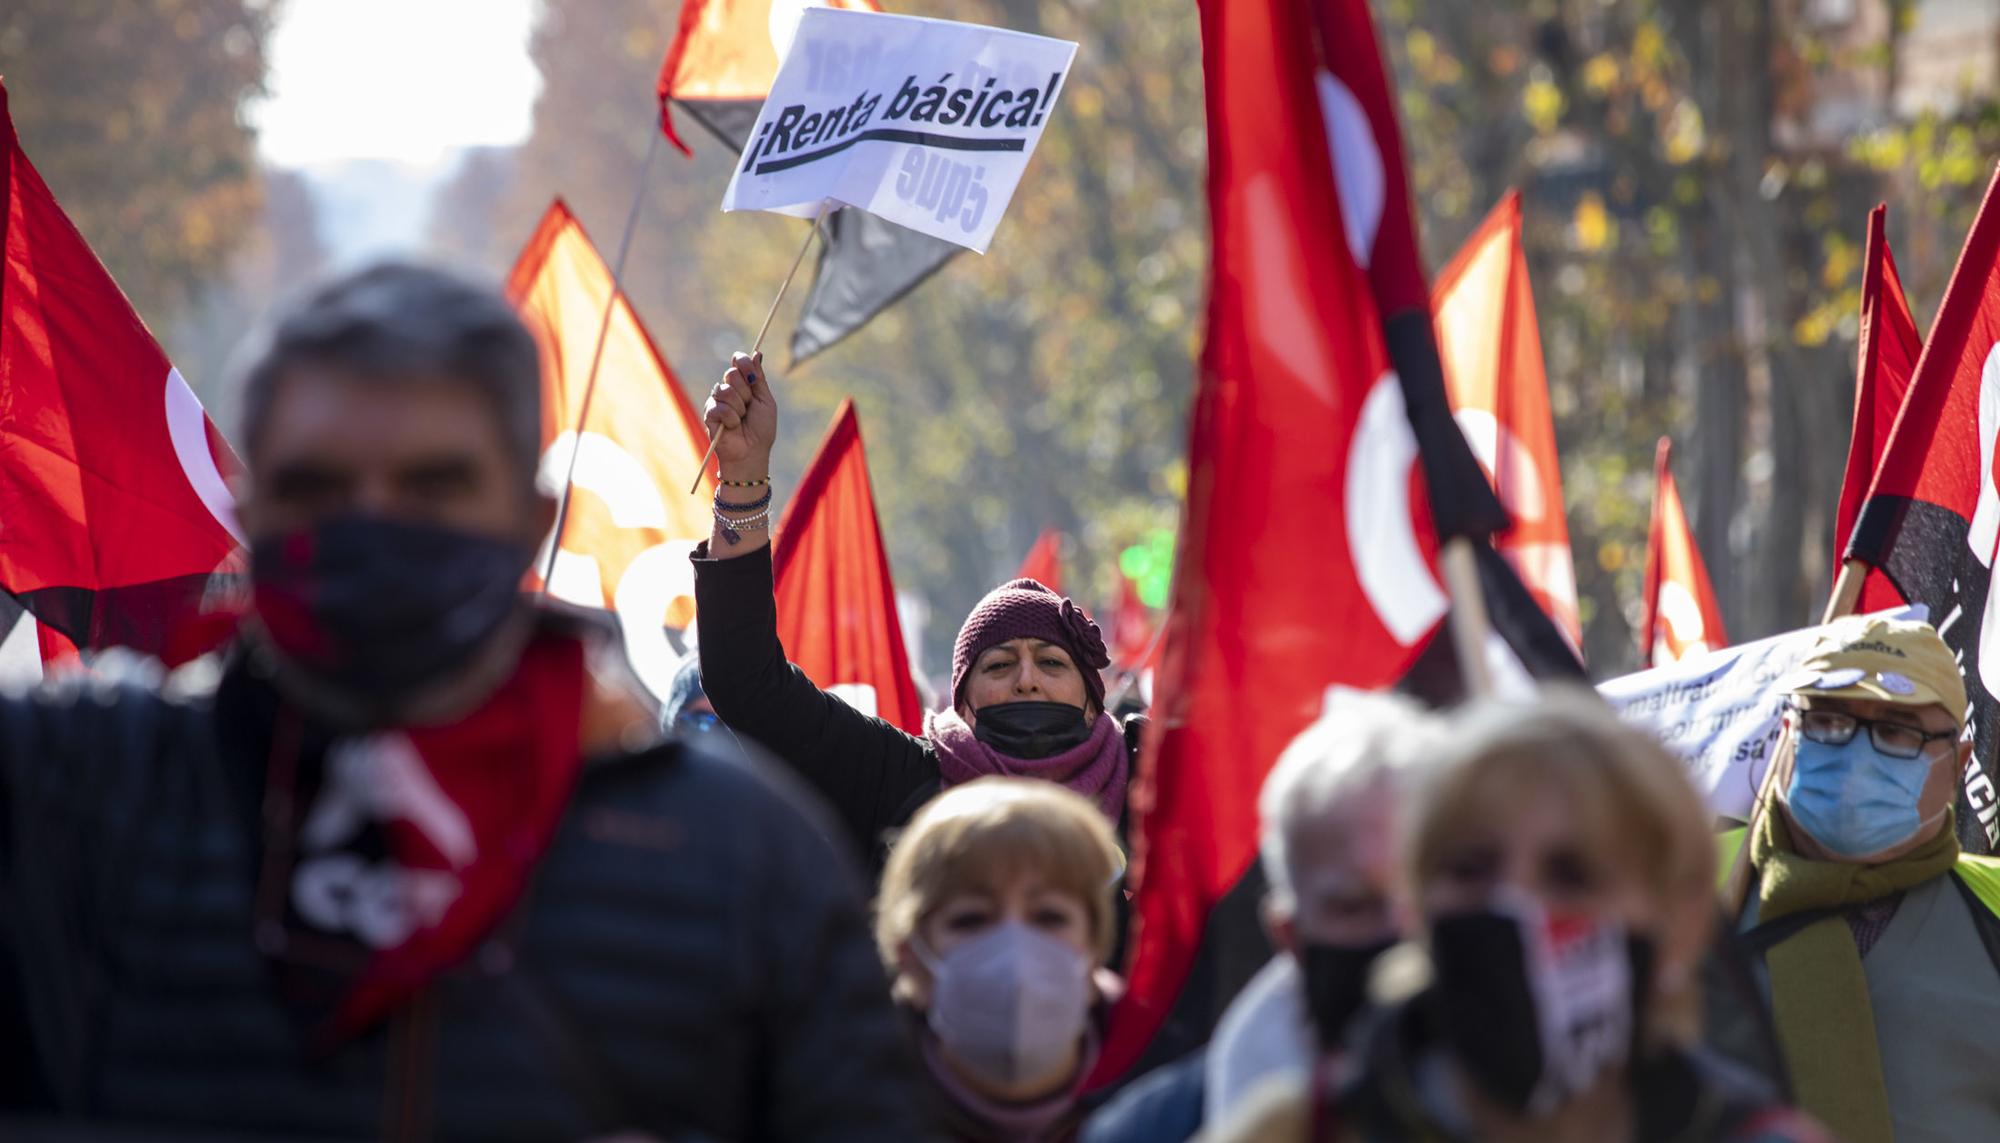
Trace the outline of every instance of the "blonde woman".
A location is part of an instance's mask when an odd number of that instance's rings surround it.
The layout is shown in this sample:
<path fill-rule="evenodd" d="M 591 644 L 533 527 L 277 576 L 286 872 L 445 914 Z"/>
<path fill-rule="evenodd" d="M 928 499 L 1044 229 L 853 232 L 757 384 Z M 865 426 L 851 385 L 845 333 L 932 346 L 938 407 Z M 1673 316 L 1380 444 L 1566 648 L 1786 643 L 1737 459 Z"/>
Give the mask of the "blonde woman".
<path fill-rule="evenodd" d="M 1095 1059 L 1104 1014 L 1120 983 L 1104 967 L 1117 933 L 1113 892 L 1125 864 L 1109 823 L 1092 803 L 1059 785 L 1028 779 L 991 777 L 956 785 L 923 806 L 891 849 L 877 901 L 876 941 L 934 1090 L 934 1125 L 949 1137 L 968 1140 L 1064 1140 L 1074 1135 L 1081 1085 Z"/>
<path fill-rule="evenodd" d="M 1619 722 L 1593 695 L 1564 693 L 1531 704 L 1491 705 L 1462 714 L 1433 774 L 1408 794 L 1401 894 L 1430 962 L 1424 987 L 1369 1022 L 1347 1075 L 1320 1075 L 1311 1087 L 1265 1093 L 1226 1138 L 1273 1138 L 1605 1141 L 1712 1140 L 1806 1143 L 1826 1138 L 1806 1117 L 1779 1104 L 1762 1083 L 1699 1050 L 1696 975 L 1714 925 L 1714 845 L 1707 813 L 1676 760 L 1648 736 Z"/>

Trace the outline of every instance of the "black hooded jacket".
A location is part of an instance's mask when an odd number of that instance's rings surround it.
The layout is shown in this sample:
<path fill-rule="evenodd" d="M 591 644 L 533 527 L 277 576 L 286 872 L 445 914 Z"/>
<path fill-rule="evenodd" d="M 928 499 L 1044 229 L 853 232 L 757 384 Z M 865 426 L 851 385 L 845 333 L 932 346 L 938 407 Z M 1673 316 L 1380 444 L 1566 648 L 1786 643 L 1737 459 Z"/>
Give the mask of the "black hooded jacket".
<path fill-rule="evenodd" d="M 693 554 L 703 689 L 722 722 L 782 760 L 829 802 L 862 856 L 880 870 L 888 833 L 904 823 L 941 788 L 939 764 L 934 745 L 821 690 L 787 658 L 778 634 L 770 547 L 728 560 L 709 559 L 705 543 Z M 1127 747 L 1135 759 L 1145 719 L 1133 717 L 1123 724 Z M 1125 813 L 1120 812 L 1120 838 L 1126 834 Z"/>

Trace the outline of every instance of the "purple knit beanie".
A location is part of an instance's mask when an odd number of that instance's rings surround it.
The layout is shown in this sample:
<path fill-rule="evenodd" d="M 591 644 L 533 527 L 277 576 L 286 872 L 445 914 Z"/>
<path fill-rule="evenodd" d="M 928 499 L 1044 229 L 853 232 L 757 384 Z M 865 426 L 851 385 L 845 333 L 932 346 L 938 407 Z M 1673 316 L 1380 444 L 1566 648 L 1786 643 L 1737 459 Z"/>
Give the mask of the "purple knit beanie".
<path fill-rule="evenodd" d="M 1101 711 L 1104 699 L 1104 683 L 1101 673 L 1111 662 L 1099 628 L 1080 607 L 1035 580 L 1021 577 L 995 589 L 983 598 L 962 625 L 953 651 L 952 692 L 954 708 L 962 702 L 966 677 L 978 656 L 991 647 L 1019 638 L 1039 639 L 1064 648 L 1081 671 L 1090 701 Z"/>

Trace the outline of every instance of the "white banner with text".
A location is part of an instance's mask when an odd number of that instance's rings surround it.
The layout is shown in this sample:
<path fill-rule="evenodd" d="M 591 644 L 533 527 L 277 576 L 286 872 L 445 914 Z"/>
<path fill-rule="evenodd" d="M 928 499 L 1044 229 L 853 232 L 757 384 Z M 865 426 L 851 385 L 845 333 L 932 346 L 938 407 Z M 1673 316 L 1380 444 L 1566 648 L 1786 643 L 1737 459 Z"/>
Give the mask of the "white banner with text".
<path fill-rule="evenodd" d="M 813 7 L 806 9 L 723 199 L 723 211 L 764 210 L 811 218 L 825 205 L 857 207 L 899 224 L 984 253 L 1037 145 L 1077 50 L 1076 43 L 989 27 L 934 19 Z"/>

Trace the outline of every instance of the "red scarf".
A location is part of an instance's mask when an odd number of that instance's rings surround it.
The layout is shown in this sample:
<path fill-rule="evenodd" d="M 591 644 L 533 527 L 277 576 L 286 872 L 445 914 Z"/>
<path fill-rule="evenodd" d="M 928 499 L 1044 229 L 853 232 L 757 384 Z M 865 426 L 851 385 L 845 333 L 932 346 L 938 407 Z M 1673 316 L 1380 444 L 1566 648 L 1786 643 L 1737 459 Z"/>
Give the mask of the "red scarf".
<path fill-rule="evenodd" d="M 471 714 L 448 726 L 397 728 L 328 742 L 314 767 L 297 716 L 281 713 L 272 745 L 271 806 L 296 828 L 268 838 L 261 898 L 284 916 L 280 961 L 303 970 L 334 973 L 330 1017 L 322 1027 L 336 1042 L 374 1025 L 441 973 L 466 959 L 518 904 L 568 805 L 582 759 L 580 728 L 588 678 L 583 644 L 572 636 L 544 632 L 529 643 L 514 674 Z"/>

